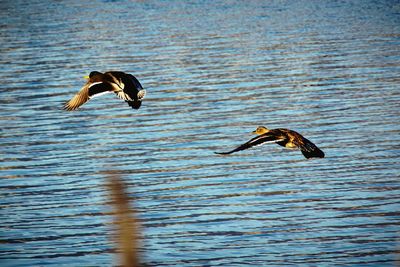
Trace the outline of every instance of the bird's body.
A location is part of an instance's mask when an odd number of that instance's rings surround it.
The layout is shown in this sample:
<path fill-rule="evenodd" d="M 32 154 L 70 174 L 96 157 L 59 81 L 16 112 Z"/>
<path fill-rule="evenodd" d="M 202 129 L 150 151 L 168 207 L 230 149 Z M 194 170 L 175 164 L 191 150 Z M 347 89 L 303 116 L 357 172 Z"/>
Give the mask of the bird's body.
<path fill-rule="evenodd" d="M 70 111 L 76 109 L 88 101 L 92 98 L 108 93 L 115 93 L 120 98 L 129 104 L 133 109 L 139 109 L 141 105 L 141 102 L 146 93 L 141 84 L 133 75 L 118 71 L 111 71 L 102 73 L 94 71 L 87 77 L 88 81 L 76 95 L 64 105 L 64 109 Z"/>
<path fill-rule="evenodd" d="M 220 154 L 229 154 L 250 148 L 254 146 L 261 145 L 267 143 L 275 143 L 286 148 L 293 149 L 300 149 L 304 157 L 308 158 L 317 157 L 322 158 L 325 156 L 323 151 L 318 148 L 317 146 L 307 139 L 300 134 L 292 130 L 282 128 L 274 129 L 268 129 L 264 126 L 260 126 L 253 132 L 259 135 L 253 138 L 247 142 L 232 150 L 227 152 L 223 152 L 215 153 Z"/>

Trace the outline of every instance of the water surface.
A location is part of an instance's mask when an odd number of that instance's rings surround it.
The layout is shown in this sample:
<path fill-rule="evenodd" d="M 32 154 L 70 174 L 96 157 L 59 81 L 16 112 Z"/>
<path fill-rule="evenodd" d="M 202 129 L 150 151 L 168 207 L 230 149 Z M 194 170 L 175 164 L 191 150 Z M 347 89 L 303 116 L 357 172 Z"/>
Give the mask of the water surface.
<path fill-rule="evenodd" d="M 144 231 L 143 260 L 152 266 L 351 266 L 393 266 L 398 258 L 400 222 L 399 136 L 400 94 L 400 5 L 394 1 L 330 1 L 323 3 L 304 1 L 210 1 L 192 2 L 170 1 L 100 1 L 80 2 L 6 1 L 1 4 L 0 23 L 2 82 L 0 86 L 1 159 L 0 261 L 2 266 L 109 266 L 115 264 L 114 248 L 111 237 L 111 219 L 103 172 L 112 171 L 123 176 L 138 211 Z M 92 71 L 121 70 L 134 74 L 149 92 L 140 110 L 133 110 L 112 95 L 94 99 L 75 112 L 62 111 L 61 106 L 85 83 L 82 77 Z M 250 139 L 251 133 L 259 124 L 274 128 L 289 128 L 300 132 L 326 152 L 325 159 L 306 160 L 299 151 L 289 151 L 271 144 L 227 156 L 217 156 L 212 152 L 228 150 Z"/>

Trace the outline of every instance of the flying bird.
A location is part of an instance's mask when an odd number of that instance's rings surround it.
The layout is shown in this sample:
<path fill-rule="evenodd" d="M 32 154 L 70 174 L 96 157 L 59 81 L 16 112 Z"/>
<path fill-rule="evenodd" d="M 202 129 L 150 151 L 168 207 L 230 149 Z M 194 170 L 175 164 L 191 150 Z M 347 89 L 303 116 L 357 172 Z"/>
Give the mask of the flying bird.
<path fill-rule="evenodd" d="M 118 71 L 111 71 L 103 73 L 93 71 L 87 76 L 85 76 L 87 82 L 75 96 L 64 105 L 64 109 L 70 111 L 75 110 L 88 101 L 93 98 L 108 93 L 115 93 L 118 97 L 126 102 L 134 109 L 139 109 L 141 105 L 142 99 L 146 96 L 146 91 L 135 77 L 130 74 Z"/>
<path fill-rule="evenodd" d="M 229 154 L 250 148 L 254 146 L 261 145 L 267 143 L 275 143 L 286 148 L 293 149 L 300 149 L 305 158 L 309 159 L 314 157 L 323 158 L 325 155 L 323 151 L 319 149 L 316 145 L 304 137 L 300 134 L 292 130 L 282 128 L 274 129 L 268 129 L 263 126 L 259 126 L 253 133 L 259 135 L 247 142 L 232 150 L 227 152 L 214 152 L 217 154 Z"/>

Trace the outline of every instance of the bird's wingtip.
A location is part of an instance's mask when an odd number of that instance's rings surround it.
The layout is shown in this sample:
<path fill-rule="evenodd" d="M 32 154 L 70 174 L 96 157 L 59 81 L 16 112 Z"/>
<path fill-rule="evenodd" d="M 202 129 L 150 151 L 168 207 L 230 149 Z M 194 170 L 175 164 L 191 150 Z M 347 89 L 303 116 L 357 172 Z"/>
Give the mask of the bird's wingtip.
<path fill-rule="evenodd" d="M 69 103 L 65 103 L 62 108 L 63 110 L 68 111 L 72 111 L 76 109 L 77 108 L 74 108 L 69 105 L 67 104 Z"/>
<path fill-rule="evenodd" d="M 321 150 L 317 149 L 319 150 L 309 151 L 305 151 L 303 150 L 301 151 L 305 158 L 309 159 L 314 158 L 323 158 L 325 157 L 325 153 Z"/>
<path fill-rule="evenodd" d="M 226 155 L 231 153 L 228 152 L 214 152 L 215 154 L 220 155 Z"/>

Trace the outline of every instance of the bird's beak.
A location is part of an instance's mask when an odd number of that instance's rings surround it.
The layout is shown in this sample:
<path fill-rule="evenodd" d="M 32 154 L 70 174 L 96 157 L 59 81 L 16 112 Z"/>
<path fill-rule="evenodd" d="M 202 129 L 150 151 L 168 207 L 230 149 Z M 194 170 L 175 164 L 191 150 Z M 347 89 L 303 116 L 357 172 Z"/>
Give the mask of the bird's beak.
<path fill-rule="evenodd" d="M 254 131 L 252 131 L 253 134 L 257 134 L 255 129 Z"/>
<path fill-rule="evenodd" d="M 89 79 L 89 76 L 87 75 L 82 78 L 86 79 Z"/>

